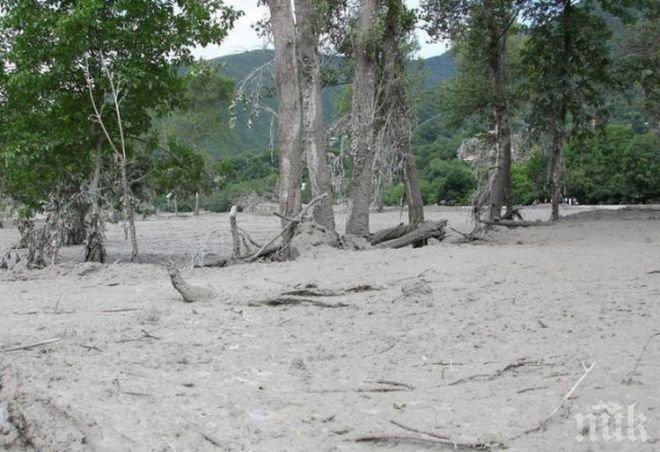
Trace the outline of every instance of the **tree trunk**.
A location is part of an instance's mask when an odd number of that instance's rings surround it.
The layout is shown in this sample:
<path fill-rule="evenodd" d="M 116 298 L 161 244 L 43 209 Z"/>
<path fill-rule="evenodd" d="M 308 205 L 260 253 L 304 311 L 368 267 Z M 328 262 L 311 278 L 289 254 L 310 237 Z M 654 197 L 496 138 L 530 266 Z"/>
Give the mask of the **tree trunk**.
<path fill-rule="evenodd" d="M 197 192 L 195 193 L 194 202 L 194 215 L 197 216 L 199 215 L 199 192 Z"/>
<path fill-rule="evenodd" d="M 561 201 L 565 170 L 565 164 L 563 151 L 565 140 L 565 133 L 563 129 L 563 122 L 554 133 L 552 147 L 552 154 L 550 162 L 551 199 L 552 207 L 551 220 L 555 221 L 559 219 L 559 205 Z"/>
<path fill-rule="evenodd" d="M 89 200 L 91 208 L 86 220 L 87 232 L 85 247 L 85 262 L 97 262 L 101 263 L 105 262 L 106 251 L 104 245 L 103 228 L 104 230 L 103 220 L 101 215 L 99 186 L 102 166 L 102 140 L 99 139 L 97 143 L 94 173 L 90 182 L 89 191 Z"/>
<path fill-rule="evenodd" d="M 372 51 L 369 47 L 369 38 L 376 23 L 378 0 L 362 0 L 360 7 L 357 33 L 353 43 L 355 70 L 352 92 L 351 143 L 349 158 L 351 169 L 351 176 L 349 186 L 348 215 L 345 233 L 365 237 L 369 235 L 369 208 L 371 203 L 372 185 L 372 168 L 375 150 L 373 144 L 374 129 L 376 62 Z"/>
<path fill-rule="evenodd" d="M 507 34 L 505 30 L 501 30 L 497 25 L 497 20 L 493 14 L 489 29 L 489 68 L 494 102 L 493 111 L 495 120 L 497 141 L 497 171 L 491 192 L 490 200 L 489 219 L 492 220 L 500 218 L 502 214 L 502 205 L 510 200 L 511 180 L 511 166 L 512 162 L 511 149 L 511 134 L 508 117 L 508 107 L 506 90 L 505 63 Z"/>
<path fill-rule="evenodd" d="M 318 50 L 320 33 L 319 16 L 316 0 L 295 0 L 296 25 L 298 30 L 297 51 L 302 113 L 302 144 L 305 154 L 310 179 L 312 196 L 316 197 L 324 193 L 328 195 L 320 201 L 314 208 L 313 215 L 315 222 L 331 231 L 335 231 L 331 179 L 326 155 L 327 151 L 322 104 L 322 84 L 319 54 Z"/>
<path fill-rule="evenodd" d="M 270 12 L 275 51 L 275 62 L 274 77 L 279 102 L 278 113 L 279 186 L 279 195 L 280 213 L 286 217 L 292 218 L 301 210 L 302 155 L 300 138 L 301 134 L 301 103 L 298 79 L 295 24 L 290 0 L 269 0 L 268 4 Z M 293 231 L 285 227 L 289 224 L 286 220 L 282 220 L 282 227 L 288 229 L 283 236 L 283 242 L 286 249 L 293 236 Z"/>
<path fill-rule="evenodd" d="M 128 231 L 132 249 L 131 256 L 131 261 L 134 262 L 138 255 L 138 248 L 133 207 L 131 201 L 131 192 L 127 175 L 127 165 L 126 158 L 119 154 L 119 159 L 123 194 L 122 199 L 124 221 L 128 224 Z"/>

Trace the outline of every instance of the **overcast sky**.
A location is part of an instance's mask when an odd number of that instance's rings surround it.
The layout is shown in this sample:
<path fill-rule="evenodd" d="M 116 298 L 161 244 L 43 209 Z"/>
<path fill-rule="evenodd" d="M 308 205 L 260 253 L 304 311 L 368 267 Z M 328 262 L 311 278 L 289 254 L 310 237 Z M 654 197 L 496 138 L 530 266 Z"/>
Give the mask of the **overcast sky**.
<path fill-rule="evenodd" d="M 263 48 L 264 44 L 254 31 L 251 26 L 259 20 L 267 17 L 267 8 L 257 6 L 257 0 L 225 0 L 225 3 L 233 6 L 244 11 L 244 15 L 237 22 L 221 46 L 209 46 L 204 48 L 200 47 L 195 49 L 194 53 L 196 56 L 208 59 L 224 55 L 233 54 Z M 419 55 L 424 58 L 441 54 L 446 50 L 445 44 L 429 44 L 425 41 L 429 39 L 423 31 L 418 30 L 418 40 L 421 47 Z M 405 0 L 409 7 L 416 7 L 419 5 L 419 0 Z"/>

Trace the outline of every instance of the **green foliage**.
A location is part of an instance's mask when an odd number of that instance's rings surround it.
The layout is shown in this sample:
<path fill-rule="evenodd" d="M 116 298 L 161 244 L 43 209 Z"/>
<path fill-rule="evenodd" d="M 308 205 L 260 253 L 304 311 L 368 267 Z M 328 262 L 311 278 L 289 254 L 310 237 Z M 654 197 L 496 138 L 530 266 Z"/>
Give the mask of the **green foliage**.
<path fill-rule="evenodd" d="M 425 203 L 432 204 L 463 205 L 468 204 L 473 191 L 476 186 L 476 180 L 469 165 L 467 163 L 457 160 L 443 160 L 436 158 L 431 161 L 428 167 L 423 170 L 423 179 L 427 182 L 422 188 Z"/>
<path fill-rule="evenodd" d="M 388 206 L 392 206 L 399 205 L 405 197 L 405 187 L 402 183 L 398 183 L 389 187 L 383 192 L 382 199 L 384 205 Z"/>
<path fill-rule="evenodd" d="M 660 137 L 649 133 L 638 135 L 626 126 L 614 125 L 607 128 L 604 132 L 582 141 L 573 142 L 567 147 L 566 162 L 568 170 L 567 181 L 567 193 L 571 196 L 577 197 L 580 202 L 592 204 L 607 203 L 635 203 L 657 201 L 660 197 Z"/>
<path fill-rule="evenodd" d="M 102 110 L 102 115 L 112 137 L 119 137 L 106 67 L 118 85 L 124 131 L 131 154 L 133 139 L 149 128 L 152 112 L 159 113 L 180 101 L 181 80 L 176 67 L 191 60 L 191 48 L 198 44 L 220 43 L 239 14 L 218 0 L 119 0 L 115 1 L 85 0 L 73 2 L 17 0 L 0 0 L 0 50 L 3 62 L 0 66 L 0 169 L 0 187 L 17 200 L 35 209 L 39 209 L 53 190 L 76 190 L 91 171 L 91 153 L 102 135 L 99 127 L 89 119 L 93 112 L 87 85 Z"/>
<path fill-rule="evenodd" d="M 532 204 L 535 201 L 542 202 L 549 197 L 548 186 L 548 158 L 540 149 L 536 148 L 531 153 L 524 162 L 519 163 L 512 165 L 512 200 L 513 204 L 526 205 Z"/>
<path fill-rule="evenodd" d="M 177 196 L 183 197 L 198 193 L 204 193 L 209 191 L 211 187 L 211 178 L 206 171 L 206 162 L 203 154 L 171 137 L 165 149 L 159 149 L 156 153 L 154 166 L 149 175 L 149 186 L 159 195 L 167 194 L 172 191 L 176 192 Z"/>

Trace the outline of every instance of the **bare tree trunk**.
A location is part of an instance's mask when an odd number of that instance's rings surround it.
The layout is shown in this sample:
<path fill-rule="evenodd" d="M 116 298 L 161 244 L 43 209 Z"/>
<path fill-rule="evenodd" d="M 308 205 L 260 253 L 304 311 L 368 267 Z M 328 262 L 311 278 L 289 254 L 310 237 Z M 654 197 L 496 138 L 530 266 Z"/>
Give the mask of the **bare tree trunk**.
<path fill-rule="evenodd" d="M 369 207 L 371 203 L 372 185 L 372 167 L 375 150 L 373 145 L 375 105 L 376 60 L 369 47 L 369 38 L 376 23 L 379 0 L 362 0 L 360 7 L 357 36 L 354 38 L 353 47 L 355 62 L 355 73 L 352 88 L 351 146 L 350 153 L 351 175 L 349 187 L 348 216 L 345 233 L 365 237 L 369 235 Z"/>
<path fill-rule="evenodd" d="M 123 195 L 122 198 L 122 202 L 124 221 L 128 222 L 128 231 L 132 249 L 131 256 L 131 261 L 135 261 L 138 255 L 138 249 L 136 231 L 133 207 L 131 201 L 131 192 L 127 175 L 127 164 L 125 156 L 119 155 L 119 160 Z"/>
<path fill-rule="evenodd" d="M 85 247 L 85 262 L 95 262 L 104 263 L 106 252 L 104 247 L 103 226 L 103 221 L 101 216 L 99 187 L 101 174 L 102 162 L 102 140 L 98 139 L 96 148 L 95 165 L 94 173 L 90 182 L 89 191 L 91 210 L 86 220 L 87 232 Z"/>
<path fill-rule="evenodd" d="M 301 103 L 298 79 L 295 27 L 292 8 L 290 0 L 270 0 L 268 4 L 270 12 L 275 51 L 275 72 L 274 76 L 279 101 L 278 116 L 279 183 L 279 195 L 280 213 L 286 217 L 294 217 L 301 209 L 302 162 L 301 133 Z M 289 228 L 282 238 L 286 249 L 293 236 L 293 230 Z M 286 228 L 288 224 L 287 220 L 282 220 L 282 227 Z"/>
<path fill-rule="evenodd" d="M 199 215 L 199 192 L 197 192 L 195 193 L 194 202 L 194 215 L 197 216 Z"/>
<path fill-rule="evenodd" d="M 497 171 L 490 195 L 489 220 L 499 219 L 502 215 L 502 206 L 510 199 L 511 179 L 511 166 L 512 162 L 511 151 L 511 133 L 508 118 L 508 110 L 505 74 L 504 68 L 505 64 L 506 45 L 507 35 L 495 25 L 496 19 L 492 17 L 489 32 L 489 68 L 494 100 L 493 111 L 495 119 L 497 142 Z"/>
<path fill-rule="evenodd" d="M 297 50 L 298 54 L 302 115 L 302 145 L 304 150 L 310 177 L 312 196 L 316 197 L 322 194 L 327 194 L 314 208 L 313 213 L 314 221 L 330 231 L 335 231 L 331 179 L 326 155 L 327 149 L 322 104 L 322 85 L 319 52 L 318 51 L 320 34 L 319 13 L 315 0 L 295 0 L 296 26 L 298 30 Z"/>
<path fill-rule="evenodd" d="M 554 133 L 552 147 L 552 154 L 550 162 L 551 199 L 552 207 L 551 220 L 555 221 L 559 219 L 559 206 L 562 196 L 562 189 L 564 181 L 565 169 L 565 164 L 563 151 L 565 140 L 565 135 L 562 123 Z"/>

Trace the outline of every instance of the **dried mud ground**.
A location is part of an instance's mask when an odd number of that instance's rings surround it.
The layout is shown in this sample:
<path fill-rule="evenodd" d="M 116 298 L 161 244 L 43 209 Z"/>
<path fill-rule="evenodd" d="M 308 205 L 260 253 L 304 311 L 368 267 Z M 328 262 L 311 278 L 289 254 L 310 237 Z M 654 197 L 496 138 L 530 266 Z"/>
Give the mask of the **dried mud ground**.
<path fill-rule="evenodd" d="M 453 232 L 442 243 L 420 249 L 349 251 L 323 249 L 293 262 L 184 270 L 183 275 L 193 284 L 212 288 L 216 295 L 211 301 L 186 305 L 172 288 L 162 263 L 172 259 L 184 265 L 200 247 L 220 256 L 228 251 L 227 215 L 161 216 L 137 223 L 143 261 L 152 263 L 125 264 L 128 248 L 117 225 L 108 228 L 110 263 L 105 265 L 80 264 L 81 248 L 66 248 L 58 265 L 40 271 L 0 271 L 0 450 L 96 451 L 316 451 L 441 450 L 482 443 L 517 451 L 660 450 L 660 337 L 651 335 L 660 331 L 660 211 L 635 209 L 596 211 L 586 206 L 564 209 L 565 217 L 553 226 L 491 232 L 488 241 L 459 245 Z M 266 307 L 257 303 L 304 285 L 341 291 L 366 284 L 372 288 L 323 299 L 348 306 L 332 308 L 310 305 Z M 638 440 L 606 440 L 601 432 L 578 431 L 575 415 L 604 415 L 599 403 L 624 406 L 624 435 L 631 427 Z M 241 213 L 238 223 L 262 241 L 278 230 L 278 219 Z M 430 219 L 448 218 L 453 229 L 469 230 L 467 209 L 434 207 L 427 212 Z M 394 210 L 372 215 L 373 229 L 398 224 L 401 212 Z M 1 229 L 0 250 L 17 238 L 15 229 Z M 547 217 L 547 205 L 525 210 L 526 218 Z M 7 349 L 59 338 L 59 342 L 13 351 Z M 628 426 L 627 407 L 633 404 L 638 426 Z M 584 375 L 569 399 L 564 398 Z"/>

